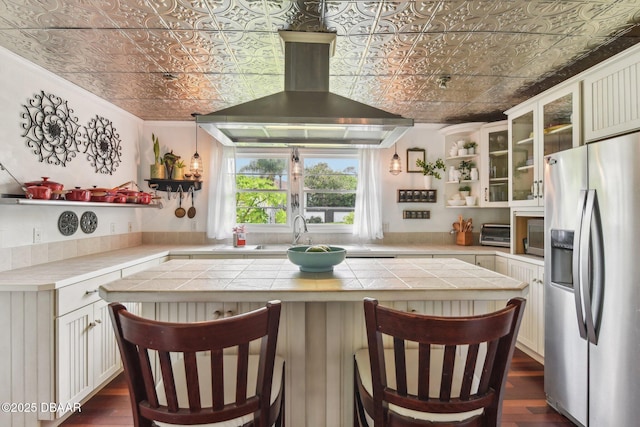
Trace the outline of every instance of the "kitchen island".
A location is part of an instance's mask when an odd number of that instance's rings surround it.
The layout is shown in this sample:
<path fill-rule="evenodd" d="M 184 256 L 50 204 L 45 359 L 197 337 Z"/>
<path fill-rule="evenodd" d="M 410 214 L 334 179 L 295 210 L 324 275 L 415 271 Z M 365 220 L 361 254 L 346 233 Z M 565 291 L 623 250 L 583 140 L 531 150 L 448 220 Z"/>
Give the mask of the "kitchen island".
<path fill-rule="evenodd" d="M 122 301 L 142 303 L 142 316 L 167 321 L 197 321 L 244 312 L 263 306 L 267 300 L 277 299 L 284 301 L 277 350 L 286 360 L 286 415 L 289 426 L 352 426 L 352 401 L 353 353 L 366 345 L 362 300 L 366 296 L 378 298 L 383 304 L 403 310 L 442 315 L 466 315 L 484 313 L 495 308 L 494 302 L 525 294 L 527 284 L 457 259 L 416 258 L 348 258 L 328 273 L 303 273 L 285 258 L 200 259 L 175 259 L 121 279 L 101 285 L 99 295 L 107 301 Z"/>

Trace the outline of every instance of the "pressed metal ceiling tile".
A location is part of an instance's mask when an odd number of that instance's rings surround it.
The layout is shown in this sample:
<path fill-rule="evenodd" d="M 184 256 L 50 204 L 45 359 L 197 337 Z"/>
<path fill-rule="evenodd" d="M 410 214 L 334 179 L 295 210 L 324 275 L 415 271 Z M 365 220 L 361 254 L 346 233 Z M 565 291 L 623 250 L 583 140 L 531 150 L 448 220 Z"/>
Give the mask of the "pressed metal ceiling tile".
<path fill-rule="evenodd" d="M 421 121 L 451 122 L 491 115 L 501 119 L 501 111 L 638 41 L 640 13 L 636 0 L 503 0 L 351 1 L 253 0 L 0 0 L 0 45 L 68 79 L 143 118 L 158 120 L 190 120 L 191 111 L 210 112 L 283 90 L 284 55 L 278 29 L 317 31 L 327 28 L 337 32 L 336 52 L 330 63 L 330 89 L 336 93 Z M 452 77 L 448 90 L 437 89 L 436 79 L 445 73 Z"/>

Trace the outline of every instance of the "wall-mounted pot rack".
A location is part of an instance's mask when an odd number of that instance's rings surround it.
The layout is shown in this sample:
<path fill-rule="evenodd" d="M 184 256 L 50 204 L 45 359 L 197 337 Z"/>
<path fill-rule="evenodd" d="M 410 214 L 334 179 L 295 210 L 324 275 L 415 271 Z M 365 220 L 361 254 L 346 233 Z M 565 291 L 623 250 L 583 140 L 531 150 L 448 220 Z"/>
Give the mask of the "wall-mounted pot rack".
<path fill-rule="evenodd" d="M 176 193 L 181 191 L 185 192 L 196 191 L 200 190 L 202 187 L 202 182 L 195 180 L 181 180 L 159 179 L 144 179 L 148 182 L 149 188 L 150 188 L 156 191 L 163 191 L 171 193 Z"/>

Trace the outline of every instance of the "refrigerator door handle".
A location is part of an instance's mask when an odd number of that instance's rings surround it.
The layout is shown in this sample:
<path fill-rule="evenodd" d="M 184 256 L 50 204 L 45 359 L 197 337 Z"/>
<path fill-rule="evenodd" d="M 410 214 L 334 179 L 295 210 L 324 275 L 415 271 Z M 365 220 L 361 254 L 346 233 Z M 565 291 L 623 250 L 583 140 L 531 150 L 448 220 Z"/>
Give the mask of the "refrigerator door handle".
<path fill-rule="evenodd" d="M 589 190 L 587 194 L 584 217 L 582 225 L 580 248 L 580 278 L 581 292 L 584 305 L 587 334 L 589 342 L 597 345 L 597 337 L 595 325 L 594 306 L 594 301 L 598 300 L 597 296 L 601 294 L 601 288 L 602 284 L 598 277 L 603 266 L 602 262 L 602 246 L 600 236 L 599 228 L 596 229 L 592 226 L 600 227 L 596 194 L 595 190 Z M 593 259 L 589 256 L 593 252 Z M 592 298 L 592 291 L 594 296 L 596 298 Z M 591 233 L 595 230 L 595 234 Z"/>
<path fill-rule="evenodd" d="M 581 249 L 582 233 L 582 228 L 585 216 L 584 210 L 587 196 L 587 190 L 581 190 L 578 198 L 577 215 L 576 214 L 577 222 L 574 234 L 572 268 L 573 272 L 574 294 L 574 299 L 576 311 L 578 328 L 581 339 L 587 339 L 587 332 L 583 310 L 582 287 L 581 267 L 582 263 Z"/>

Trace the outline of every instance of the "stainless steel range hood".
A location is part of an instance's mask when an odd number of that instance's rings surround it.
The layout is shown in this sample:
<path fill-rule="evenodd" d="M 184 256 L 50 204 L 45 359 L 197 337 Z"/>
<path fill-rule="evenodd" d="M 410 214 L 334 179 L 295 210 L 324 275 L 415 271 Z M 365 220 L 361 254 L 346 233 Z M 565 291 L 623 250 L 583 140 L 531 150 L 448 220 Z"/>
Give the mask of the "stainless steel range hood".
<path fill-rule="evenodd" d="M 391 146 L 414 124 L 413 119 L 408 119 L 329 92 L 329 59 L 334 50 L 336 35 L 331 32 L 309 32 L 279 31 L 285 45 L 285 91 L 225 109 L 196 117 L 197 123 L 224 145 L 243 146 L 324 146 L 332 147 L 377 146 L 382 148 Z"/>

